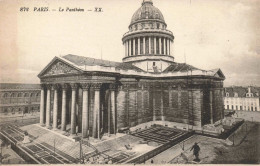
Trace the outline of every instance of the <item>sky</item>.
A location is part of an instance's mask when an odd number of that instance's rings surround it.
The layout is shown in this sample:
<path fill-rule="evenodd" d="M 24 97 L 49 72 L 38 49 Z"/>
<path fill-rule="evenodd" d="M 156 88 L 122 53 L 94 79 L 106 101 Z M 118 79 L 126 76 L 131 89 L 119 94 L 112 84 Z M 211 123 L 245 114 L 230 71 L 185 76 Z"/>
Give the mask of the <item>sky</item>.
<path fill-rule="evenodd" d="M 44 67 L 56 56 L 71 54 L 121 62 L 124 55 L 124 48 L 121 40 L 124 33 L 127 32 L 133 14 L 141 6 L 142 0 L 63 0 L 15 0 L 11 1 L 5 0 L 0 0 L 0 82 L 5 83 L 39 83 L 40 81 L 37 76 Z M 260 0 L 216 0 L 212 1 L 204 0 L 153 0 L 153 5 L 160 9 L 167 24 L 167 29 L 172 31 L 175 37 L 174 41 L 173 50 L 175 62 L 183 63 L 185 62 L 198 68 L 207 70 L 220 68 L 226 77 L 224 82 L 224 86 L 250 86 L 248 85 L 260 86 Z M 59 9 L 68 8 L 81 8 L 85 10 L 84 12 L 60 12 Z M 34 7 L 48 7 L 48 12 L 39 12 L 33 11 Z M 101 7 L 104 12 L 94 12 L 95 7 Z M 21 7 L 30 7 L 28 12 L 20 11 Z"/>

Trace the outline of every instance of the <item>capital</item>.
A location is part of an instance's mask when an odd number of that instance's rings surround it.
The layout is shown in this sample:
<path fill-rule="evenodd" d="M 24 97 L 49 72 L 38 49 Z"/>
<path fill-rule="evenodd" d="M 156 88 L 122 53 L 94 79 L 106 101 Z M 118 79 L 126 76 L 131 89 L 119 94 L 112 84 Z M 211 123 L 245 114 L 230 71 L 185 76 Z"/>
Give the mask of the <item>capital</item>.
<path fill-rule="evenodd" d="M 61 84 L 61 86 L 63 90 L 67 90 L 69 87 L 69 85 L 65 83 L 63 84 Z"/>
<path fill-rule="evenodd" d="M 51 90 L 52 86 L 52 84 L 46 84 L 46 88 L 49 90 Z"/>
<path fill-rule="evenodd" d="M 114 90 L 118 87 L 118 84 L 114 83 L 113 83 L 109 85 L 109 89 Z"/>
<path fill-rule="evenodd" d="M 55 90 L 56 90 L 60 88 L 60 85 L 59 84 L 55 84 L 51 87 Z"/>
<path fill-rule="evenodd" d="M 78 88 L 78 84 L 76 83 L 71 83 L 70 85 L 71 89 L 75 90 L 76 89 Z"/>
<path fill-rule="evenodd" d="M 91 87 L 97 90 L 99 90 L 101 88 L 102 84 L 103 83 L 95 83 L 91 84 Z"/>
<path fill-rule="evenodd" d="M 41 89 L 44 89 L 46 86 L 46 84 L 40 84 Z"/>
<path fill-rule="evenodd" d="M 81 83 L 80 85 L 83 90 L 88 90 L 90 88 L 91 84 L 89 83 Z"/>

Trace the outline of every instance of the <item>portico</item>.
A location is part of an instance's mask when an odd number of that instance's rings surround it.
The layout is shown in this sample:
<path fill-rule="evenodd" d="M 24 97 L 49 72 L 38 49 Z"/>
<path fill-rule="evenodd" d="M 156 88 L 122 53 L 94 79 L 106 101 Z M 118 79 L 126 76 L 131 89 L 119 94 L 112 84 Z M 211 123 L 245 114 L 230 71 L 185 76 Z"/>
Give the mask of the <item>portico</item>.
<path fill-rule="evenodd" d="M 94 83 L 69 83 L 58 84 L 60 83 L 46 84 L 41 84 L 41 95 L 40 120 L 40 124 L 48 129 L 65 131 L 69 129 L 65 127 L 70 123 L 70 134 L 74 136 L 78 133 L 82 133 L 82 138 L 87 138 L 91 136 L 95 138 L 100 138 L 100 135 L 104 133 L 104 128 L 107 128 L 106 132 L 110 134 L 116 134 L 116 128 L 115 124 L 116 119 L 115 98 L 115 91 L 116 83 L 100 83 L 102 82 Z M 109 104 L 104 102 L 100 100 L 100 93 L 102 94 L 107 93 Z M 104 105 L 110 105 L 105 108 Z M 107 116 L 103 117 L 105 113 Z M 58 130 L 59 124 L 60 126 Z"/>

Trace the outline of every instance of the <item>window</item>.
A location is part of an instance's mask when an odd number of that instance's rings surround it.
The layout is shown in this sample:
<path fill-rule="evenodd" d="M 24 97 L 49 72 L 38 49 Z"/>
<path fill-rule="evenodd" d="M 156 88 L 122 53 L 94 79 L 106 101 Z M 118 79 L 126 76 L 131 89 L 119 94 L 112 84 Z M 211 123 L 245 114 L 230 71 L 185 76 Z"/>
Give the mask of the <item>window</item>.
<path fill-rule="evenodd" d="M 227 110 L 229 110 L 229 105 L 227 105 Z"/>
<path fill-rule="evenodd" d="M 226 97 L 229 97 L 229 93 L 226 93 Z"/>
<path fill-rule="evenodd" d="M 9 97 L 8 96 L 8 93 L 6 93 L 2 96 L 5 98 Z"/>
<path fill-rule="evenodd" d="M 238 110 L 238 106 L 236 106 L 236 110 Z"/>
<path fill-rule="evenodd" d="M 29 94 L 27 93 L 25 93 L 24 97 L 29 97 Z"/>
<path fill-rule="evenodd" d="M 155 64 L 157 63 L 153 62 L 153 66 L 157 65 Z"/>
<path fill-rule="evenodd" d="M 240 106 L 240 110 L 242 110 L 242 106 Z"/>
<path fill-rule="evenodd" d="M 238 93 L 234 93 L 234 97 L 238 97 Z"/>
<path fill-rule="evenodd" d="M 18 93 L 18 97 L 22 97 L 22 93 Z"/>
<path fill-rule="evenodd" d="M 7 115 L 8 113 L 8 111 L 6 107 L 4 110 L 4 114 Z"/>
<path fill-rule="evenodd" d="M 234 110 L 234 106 L 232 104 L 232 110 Z"/>
<path fill-rule="evenodd" d="M 158 22 L 157 24 L 157 29 L 161 28 L 160 27 L 160 24 Z"/>

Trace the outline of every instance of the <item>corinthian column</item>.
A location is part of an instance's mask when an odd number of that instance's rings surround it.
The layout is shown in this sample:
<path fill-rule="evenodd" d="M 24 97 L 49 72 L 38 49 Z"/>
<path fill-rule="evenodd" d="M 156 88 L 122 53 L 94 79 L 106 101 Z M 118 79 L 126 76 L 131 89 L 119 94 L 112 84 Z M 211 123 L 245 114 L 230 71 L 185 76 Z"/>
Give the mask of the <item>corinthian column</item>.
<path fill-rule="evenodd" d="M 127 44 L 128 43 L 124 42 L 125 50 L 125 57 L 127 57 Z"/>
<path fill-rule="evenodd" d="M 164 55 L 166 55 L 166 38 L 163 38 L 163 43 Z"/>
<path fill-rule="evenodd" d="M 89 117 L 88 100 L 88 95 L 90 84 L 86 83 L 82 84 L 81 85 L 81 86 L 83 90 L 83 94 L 82 111 L 82 137 L 85 138 L 89 137 Z"/>
<path fill-rule="evenodd" d="M 110 98 L 111 102 L 110 100 L 111 106 L 111 113 L 109 111 L 109 115 L 112 113 L 112 123 L 113 129 L 112 133 L 115 134 L 116 134 L 116 105 L 115 107 L 116 103 L 116 98 L 115 93 L 117 86 L 116 84 L 110 84 L 109 89 L 110 87 Z M 109 130 L 110 128 L 110 123 L 109 125 Z M 109 132 L 110 134 L 110 131 Z"/>
<path fill-rule="evenodd" d="M 210 121 L 212 125 L 214 123 L 213 118 L 213 110 L 212 103 L 213 99 L 212 90 L 210 90 L 210 94 L 209 98 L 210 104 L 209 102 L 210 108 Z"/>
<path fill-rule="evenodd" d="M 159 37 L 159 53 L 161 56 L 162 52 L 162 46 L 161 37 Z"/>
<path fill-rule="evenodd" d="M 72 91 L 72 95 L 71 99 L 72 97 L 71 106 L 71 134 L 76 134 L 76 93 L 78 86 L 75 82 L 74 84 L 70 84 Z"/>
<path fill-rule="evenodd" d="M 149 37 L 149 54 L 151 54 L 151 37 Z"/>
<path fill-rule="evenodd" d="M 136 54 L 140 55 L 140 43 L 141 45 L 140 41 L 140 37 L 138 37 L 138 42 L 137 47 L 138 45 L 138 53 Z"/>
<path fill-rule="evenodd" d="M 51 126 L 50 127 L 51 115 L 51 87 L 52 87 L 51 85 L 47 85 L 47 92 L 46 107 L 46 128 L 50 128 Z"/>
<path fill-rule="evenodd" d="M 45 87 L 42 83 L 41 85 L 41 92 L 40 107 L 40 125 L 43 126 L 44 124 L 44 104 L 45 106 L 44 99 L 44 89 Z"/>
<path fill-rule="evenodd" d="M 145 43 L 145 37 L 143 37 L 143 55 L 145 55 L 146 48 L 145 50 L 146 47 L 145 46 L 146 41 Z"/>
<path fill-rule="evenodd" d="M 93 134 L 94 138 L 96 138 L 100 139 L 100 89 L 102 84 L 100 83 L 96 83 L 91 86 L 93 87 L 95 92 L 94 101 L 94 109 L 93 118 L 94 116 L 93 123 Z"/>
<path fill-rule="evenodd" d="M 136 53 L 135 48 L 135 37 L 133 40 L 133 55 L 137 54 Z"/>
<path fill-rule="evenodd" d="M 54 96 L 53 111 L 53 128 L 54 130 L 57 129 L 57 125 L 58 113 L 58 90 L 59 86 L 60 85 L 56 84 L 53 86 L 54 90 Z"/>
<path fill-rule="evenodd" d="M 154 37 L 154 55 L 157 54 L 157 47 L 156 49 L 157 46 L 156 41 L 156 37 Z"/>
<path fill-rule="evenodd" d="M 130 39 L 129 42 L 129 56 L 132 56 L 132 39 Z"/>
<path fill-rule="evenodd" d="M 66 97 L 67 93 L 68 86 L 67 84 L 63 84 L 62 87 L 62 112 L 61 116 L 62 114 L 61 125 L 61 129 L 62 131 L 66 131 L 66 103 L 67 105 L 66 101 L 67 95 Z"/>
<path fill-rule="evenodd" d="M 130 56 L 129 55 L 129 48 L 128 43 L 129 43 L 126 39 L 125 45 L 126 43 L 126 57 Z"/>

